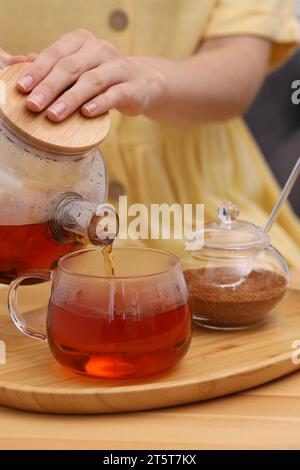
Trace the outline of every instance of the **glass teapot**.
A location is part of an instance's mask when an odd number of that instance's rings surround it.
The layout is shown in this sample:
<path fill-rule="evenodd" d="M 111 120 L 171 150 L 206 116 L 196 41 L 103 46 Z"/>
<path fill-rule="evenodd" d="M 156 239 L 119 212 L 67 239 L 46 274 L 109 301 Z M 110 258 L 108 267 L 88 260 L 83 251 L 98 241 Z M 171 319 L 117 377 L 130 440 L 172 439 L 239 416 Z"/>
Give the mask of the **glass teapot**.
<path fill-rule="evenodd" d="M 290 277 L 289 268 L 284 258 L 270 243 L 269 237 L 263 229 L 247 221 L 238 220 L 239 208 L 230 202 L 224 202 L 217 211 L 220 220 L 204 225 L 204 242 L 203 247 L 192 251 L 185 251 L 181 256 L 182 266 L 189 290 L 190 302 L 194 320 L 196 324 L 209 328 L 231 330 L 247 328 L 262 323 L 273 309 L 283 297 L 287 289 Z"/>
<path fill-rule="evenodd" d="M 25 270 L 33 268 L 52 269 L 60 257 L 82 247 L 87 241 L 97 245 L 111 243 L 117 232 L 117 227 L 115 222 L 113 233 L 107 233 L 107 226 L 103 223 L 109 216 L 116 220 L 115 214 L 110 206 L 104 205 L 107 190 L 106 171 L 98 147 L 109 131 L 110 121 L 108 115 L 89 120 L 76 112 L 63 123 L 57 124 L 50 122 L 43 112 L 38 114 L 30 112 L 26 106 L 26 97 L 15 89 L 16 79 L 29 64 L 19 64 L 5 69 L 0 75 L 6 94 L 4 102 L 0 106 L 0 282 L 8 283 Z"/>

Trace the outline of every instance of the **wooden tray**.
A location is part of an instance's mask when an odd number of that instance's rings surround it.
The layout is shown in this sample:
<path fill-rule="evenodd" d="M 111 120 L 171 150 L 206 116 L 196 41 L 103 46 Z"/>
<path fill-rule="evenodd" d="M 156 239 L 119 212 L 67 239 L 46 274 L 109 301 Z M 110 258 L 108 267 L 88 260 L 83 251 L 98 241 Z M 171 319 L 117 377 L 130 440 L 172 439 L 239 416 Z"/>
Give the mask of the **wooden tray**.
<path fill-rule="evenodd" d="M 0 320 L 0 339 L 6 343 L 7 353 L 7 363 L 0 366 L 0 404 L 21 409 L 47 413 L 110 413 L 159 408 L 189 403 L 218 397 L 259 385 L 292 372 L 300 367 L 292 364 L 291 358 L 293 341 L 300 338 L 300 291 L 290 290 L 284 299 L 265 325 L 255 329 L 239 332 L 218 332 L 195 327 L 191 348 L 188 354 L 180 364 L 168 372 L 145 381 L 107 381 L 82 377 L 68 371 L 55 362 L 48 349 L 47 345 L 27 338 L 17 331 L 8 318 Z M 34 311 L 28 314 L 34 322 L 40 312 Z"/>

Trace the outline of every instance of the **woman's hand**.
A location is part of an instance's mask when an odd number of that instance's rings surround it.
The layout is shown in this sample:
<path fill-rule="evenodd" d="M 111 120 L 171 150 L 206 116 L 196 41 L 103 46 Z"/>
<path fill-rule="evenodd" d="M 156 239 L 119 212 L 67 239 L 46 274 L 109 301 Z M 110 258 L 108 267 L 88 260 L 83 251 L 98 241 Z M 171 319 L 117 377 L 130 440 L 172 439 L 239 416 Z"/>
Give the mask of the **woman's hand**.
<path fill-rule="evenodd" d="M 79 107 L 86 117 L 92 117 L 102 114 L 113 107 L 126 114 L 133 115 L 146 112 L 154 106 L 163 90 L 163 81 L 162 74 L 144 58 L 132 57 L 126 57 L 120 54 L 112 44 L 107 41 L 98 39 L 91 33 L 85 30 L 78 30 L 67 34 L 39 55 L 24 75 L 18 81 L 17 86 L 20 91 L 30 93 L 27 99 L 28 108 L 35 112 L 39 112 L 47 108 L 47 117 L 54 121 L 61 121 L 67 117 Z"/>
<path fill-rule="evenodd" d="M 127 57 L 120 54 L 112 44 L 107 41 L 98 39 L 91 33 L 85 30 L 78 30 L 64 36 L 38 56 L 29 56 L 34 62 L 28 68 L 26 74 L 19 79 L 17 86 L 23 93 L 29 93 L 27 104 L 30 110 L 37 112 L 47 109 L 48 118 L 57 122 L 63 120 L 79 107 L 86 117 L 94 117 L 114 108 L 128 115 L 143 114 L 155 120 L 176 126 L 185 127 L 206 122 L 227 120 L 240 115 L 249 107 L 264 80 L 267 71 L 272 45 L 267 39 L 251 36 L 236 36 L 204 40 L 194 54 L 186 58 L 175 60 L 157 57 Z"/>

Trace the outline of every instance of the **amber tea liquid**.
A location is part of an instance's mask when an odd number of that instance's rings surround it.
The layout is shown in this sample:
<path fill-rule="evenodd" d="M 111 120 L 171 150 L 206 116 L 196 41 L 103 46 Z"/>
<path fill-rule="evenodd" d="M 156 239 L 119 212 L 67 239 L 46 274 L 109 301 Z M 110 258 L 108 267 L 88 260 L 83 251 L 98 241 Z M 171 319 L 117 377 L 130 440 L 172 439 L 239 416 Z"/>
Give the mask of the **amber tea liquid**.
<path fill-rule="evenodd" d="M 86 375 L 105 378 L 140 378 L 168 368 L 179 361 L 185 354 L 190 343 L 191 327 L 191 314 L 187 305 L 183 305 L 166 312 L 160 313 L 156 311 L 152 314 L 140 312 L 124 312 L 115 306 L 113 314 L 103 313 L 101 309 L 101 296 L 97 298 L 99 304 L 85 306 L 82 297 L 82 291 L 78 290 L 76 301 L 71 305 L 64 299 L 63 305 L 57 305 L 54 301 L 50 302 L 48 318 L 48 341 L 53 354 L 60 363 L 77 372 Z M 107 277 L 115 277 L 112 253 L 112 244 L 103 246 L 99 251 L 103 257 L 104 266 Z"/>
<path fill-rule="evenodd" d="M 55 240 L 52 234 L 48 222 L 44 223 L 23 225 L 0 225 L 0 244 L 1 248 L 0 257 L 0 283 L 8 284 L 15 278 L 26 270 L 39 268 L 50 269 L 54 268 L 59 258 L 71 252 L 82 248 L 83 244 L 76 240 L 72 239 L 65 243 Z"/>
<path fill-rule="evenodd" d="M 168 312 L 151 315 L 130 315 L 130 312 L 114 312 L 113 318 L 82 306 L 57 305 L 50 302 L 47 327 L 49 344 L 53 354 L 60 363 L 77 372 L 88 375 L 113 379 L 118 378 L 139 378 L 168 368 L 183 357 L 189 346 L 191 331 L 191 315 L 187 305 L 183 305 Z"/>

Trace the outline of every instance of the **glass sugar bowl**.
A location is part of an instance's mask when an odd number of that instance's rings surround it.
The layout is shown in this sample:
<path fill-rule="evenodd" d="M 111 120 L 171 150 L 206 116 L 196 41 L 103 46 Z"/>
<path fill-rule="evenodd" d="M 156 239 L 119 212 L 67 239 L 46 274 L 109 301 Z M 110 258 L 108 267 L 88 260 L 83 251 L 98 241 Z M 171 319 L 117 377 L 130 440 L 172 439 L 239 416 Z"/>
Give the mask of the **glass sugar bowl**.
<path fill-rule="evenodd" d="M 227 202 L 222 204 L 218 211 L 219 220 L 205 225 L 204 230 L 204 243 L 202 249 L 190 251 L 186 250 L 181 257 L 181 261 L 190 296 L 190 302 L 194 323 L 204 327 L 225 330 L 232 330 L 245 329 L 262 323 L 286 293 L 290 278 L 290 271 L 284 258 L 270 243 L 269 236 L 259 227 L 247 221 L 238 220 L 239 208 L 231 203 Z"/>

